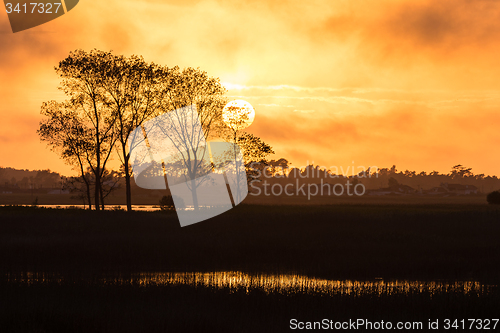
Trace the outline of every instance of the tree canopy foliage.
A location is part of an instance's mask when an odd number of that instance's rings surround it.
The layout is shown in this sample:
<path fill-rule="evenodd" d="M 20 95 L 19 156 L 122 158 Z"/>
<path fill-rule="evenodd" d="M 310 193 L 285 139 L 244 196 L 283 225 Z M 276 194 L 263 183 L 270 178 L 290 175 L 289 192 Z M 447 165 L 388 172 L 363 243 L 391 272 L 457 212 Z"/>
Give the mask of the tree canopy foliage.
<path fill-rule="evenodd" d="M 194 106 L 198 114 L 204 140 L 223 136 L 222 132 L 227 131 L 222 121 L 222 110 L 227 101 L 224 96 L 225 90 L 218 78 L 211 77 L 205 72 L 199 69 L 191 68 L 168 67 L 146 62 L 141 56 L 132 55 L 128 57 L 94 49 L 89 52 L 78 50 L 71 52 L 55 69 L 61 80 L 60 88 L 68 97 L 64 102 L 49 101 L 42 104 L 41 113 L 45 118 L 41 121 L 38 133 L 42 141 L 44 141 L 69 164 L 77 170 L 86 188 L 86 197 L 88 201 L 93 197 L 95 209 L 99 210 L 104 197 L 103 188 L 103 177 L 108 171 L 108 164 L 114 151 L 121 160 L 126 184 L 127 209 L 131 211 L 130 160 L 130 151 L 127 140 L 132 132 L 143 125 L 147 121 L 166 113 L 173 114 L 189 106 Z M 238 136 L 237 140 L 242 146 L 247 159 L 262 159 L 273 150 L 258 138 L 249 134 Z M 187 164 L 196 174 L 197 162 Z M 90 169 L 93 186 L 86 175 Z M 179 152 L 185 151 L 184 146 Z"/>

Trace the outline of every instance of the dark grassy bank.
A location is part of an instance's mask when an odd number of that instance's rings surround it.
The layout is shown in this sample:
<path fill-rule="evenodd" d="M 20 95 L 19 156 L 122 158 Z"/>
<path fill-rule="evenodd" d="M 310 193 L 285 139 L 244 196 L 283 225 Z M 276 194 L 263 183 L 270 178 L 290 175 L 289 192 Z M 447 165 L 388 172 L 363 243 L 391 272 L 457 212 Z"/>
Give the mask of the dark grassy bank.
<path fill-rule="evenodd" d="M 216 218 L 184 228 L 179 226 L 175 213 L 105 211 L 61 210 L 19 207 L 0 207 L 0 332 L 289 332 L 290 318 L 306 321 L 364 319 L 372 321 L 422 321 L 425 331 L 429 320 L 439 320 L 443 332 L 443 319 L 496 318 L 500 304 L 499 289 L 495 288 L 484 294 L 447 290 L 389 294 L 337 294 L 332 296 L 310 293 L 267 293 L 257 288 L 252 290 L 180 285 L 96 284 L 95 276 L 151 271 L 201 271 L 240 270 L 250 272 L 292 272 L 335 279 L 372 279 L 379 276 L 387 279 L 472 279 L 496 285 L 500 277 L 500 209 L 484 205 L 398 205 L 277 206 L 240 206 Z M 64 277 L 63 281 L 7 282 L 7 272 L 56 272 Z"/>
<path fill-rule="evenodd" d="M 484 205 L 406 205 L 286 206 L 257 206 L 243 205 L 210 220 L 187 227 L 180 228 L 175 213 L 134 212 L 106 211 L 101 213 L 79 210 L 55 210 L 35 208 L 0 207 L 0 270 L 4 272 L 57 272 L 82 275 L 108 272 L 237 270 L 251 272 L 291 272 L 337 279 L 357 278 L 370 279 L 375 277 L 417 279 L 473 279 L 495 283 L 500 277 L 500 209 Z"/>

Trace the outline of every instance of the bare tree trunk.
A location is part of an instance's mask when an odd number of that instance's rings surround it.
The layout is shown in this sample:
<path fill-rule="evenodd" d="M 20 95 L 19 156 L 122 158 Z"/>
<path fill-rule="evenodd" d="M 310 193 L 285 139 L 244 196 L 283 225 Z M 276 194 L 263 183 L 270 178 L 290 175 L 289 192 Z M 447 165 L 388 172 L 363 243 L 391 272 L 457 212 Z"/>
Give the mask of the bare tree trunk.
<path fill-rule="evenodd" d="M 198 204 L 198 200 L 196 190 L 196 181 L 197 180 L 193 179 L 191 181 L 191 188 L 193 203 L 194 209 L 196 212 L 199 208 Z"/>
<path fill-rule="evenodd" d="M 95 203 L 94 201 L 95 207 L 95 208 L 98 212 L 100 209 L 100 177 L 99 172 L 100 174 L 100 170 L 99 166 L 97 166 L 95 174 L 95 189 L 94 193 L 95 197 L 94 196 Z"/>
<path fill-rule="evenodd" d="M 87 186 L 87 196 L 88 200 L 89 210 L 92 210 L 92 204 L 90 190 L 90 186 Z"/>
<path fill-rule="evenodd" d="M 126 190 L 126 198 L 127 210 L 128 212 L 132 211 L 131 189 L 131 179 L 130 174 L 129 163 L 130 155 L 126 154 L 126 151 L 125 146 L 121 146 L 123 147 L 124 163 L 125 172 Z"/>
<path fill-rule="evenodd" d="M 86 191 L 89 208 L 89 210 L 92 210 L 92 206 L 90 190 L 90 184 L 88 179 L 86 178 L 84 169 L 83 164 L 80 159 L 79 157 L 78 159 L 80 167 L 81 175 L 82 179 L 84 182 L 86 187 Z M 85 207 L 85 202 L 84 205 Z"/>
<path fill-rule="evenodd" d="M 95 187 L 94 192 L 95 198 L 94 196 L 95 204 L 95 208 L 98 212 L 100 209 L 100 183 L 101 179 L 100 174 L 100 159 L 98 154 L 97 161 L 97 165 L 95 171 Z"/>
<path fill-rule="evenodd" d="M 92 210 L 92 206 L 90 190 L 90 185 L 88 181 L 85 176 L 84 174 L 82 177 L 86 186 L 86 191 L 89 208 L 89 210 Z"/>
<path fill-rule="evenodd" d="M 95 207 L 98 212 L 100 209 L 100 182 L 101 164 L 100 166 L 101 160 L 100 138 L 99 123 L 99 116 L 95 100 L 94 98 L 94 105 L 95 125 L 96 151 L 96 167 L 94 171 L 95 175 Z"/>
<path fill-rule="evenodd" d="M 99 189 L 100 193 L 101 205 L 102 210 L 105 210 L 105 205 L 104 200 L 103 189 L 101 185 L 100 187 L 100 191 Z"/>

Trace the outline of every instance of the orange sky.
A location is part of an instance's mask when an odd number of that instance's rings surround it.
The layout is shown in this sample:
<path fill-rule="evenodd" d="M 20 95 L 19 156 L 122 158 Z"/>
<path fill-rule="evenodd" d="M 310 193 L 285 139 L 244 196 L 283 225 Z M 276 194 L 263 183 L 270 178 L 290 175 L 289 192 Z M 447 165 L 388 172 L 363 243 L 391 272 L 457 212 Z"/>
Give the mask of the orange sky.
<path fill-rule="evenodd" d="M 96 48 L 126 55 L 137 54 L 160 64 L 199 67 L 227 84 L 230 99 L 246 99 L 256 110 L 255 123 L 247 130 L 267 141 L 276 151 L 275 158 L 286 157 L 297 167 L 310 162 L 326 166 L 344 166 L 357 165 L 387 167 L 396 164 L 399 170 L 403 169 L 448 172 L 455 163 L 472 167 L 474 172 L 500 175 L 500 156 L 496 148 L 500 146 L 500 61 L 500 2 L 495 0 L 383 1 L 354 0 L 294 1 L 263 0 L 259 1 L 177 1 L 86 0 L 62 17 L 36 28 L 13 34 L 3 8 L 0 16 L 0 166 L 33 169 L 50 169 L 70 175 L 71 170 L 38 139 L 36 132 L 40 119 L 39 112 L 42 102 L 65 97 L 56 89 L 59 81 L 53 69 L 71 50 Z"/>

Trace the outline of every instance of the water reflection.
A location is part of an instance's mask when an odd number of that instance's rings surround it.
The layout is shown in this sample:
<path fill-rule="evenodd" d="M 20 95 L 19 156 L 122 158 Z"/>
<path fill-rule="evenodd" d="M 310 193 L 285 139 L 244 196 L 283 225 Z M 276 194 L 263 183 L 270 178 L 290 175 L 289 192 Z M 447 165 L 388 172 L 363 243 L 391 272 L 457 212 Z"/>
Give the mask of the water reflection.
<path fill-rule="evenodd" d="M 257 290 L 267 293 L 278 293 L 286 295 L 296 294 L 335 295 L 348 295 L 352 296 L 375 295 L 382 296 L 393 295 L 428 294 L 432 295 L 444 293 L 475 294 L 484 295 L 493 290 L 497 286 L 484 285 L 476 281 L 458 281 L 452 282 L 395 280 L 391 281 L 377 280 L 360 281 L 354 280 L 330 280 L 291 274 L 248 274 L 236 271 L 226 271 L 222 272 L 180 272 L 142 273 L 125 276 L 119 275 L 94 278 L 66 278 L 58 274 L 29 272 L 18 274 L 8 274 L 4 276 L 8 283 L 28 284 L 51 283 L 82 283 L 100 285 L 134 285 L 146 287 L 151 286 L 171 286 L 186 285 L 197 288 L 199 287 L 220 290 L 226 290 L 230 292 L 243 291 L 247 293 Z"/>
<path fill-rule="evenodd" d="M 88 209 L 88 205 L 75 205 L 37 205 L 38 208 L 61 209 Z M 137 211 L 152 212 L 161 210 L 160 206 L 156 205 L 132 205 L 132 210 Z M 128 207 L 125 205 L 107 205 L 104 210 L 121 211 L 125 211 Z M 186 206 L 183 210 L 194 210 L 193 206 Z M 0 204 L 0 207 L 6 207 L 11 206 L 10 204 Z M 17 205 L 15 206 L 29 207 L 33 207 L 30 205 Z M 208 206 L 198 206 L 201 208 L 211 208 Z"/>
<path fill-rule="evenodd" d="M 61 209 L 88 209 L 88 205 L 77 205 L 71 204 L 73 205 L 36 205 L 40 208 Z M 159 211 L 160 207 L 157 205 L 132 205 L 132 210 L 137 211 Z M 124 205 L 107 205 L 104 210 L 126 210 L 128 206 Z M 10 206 L 12 205 L 1 204 L 0 207 Z M 31 205 L 19 205 L 26 207 L 31 207 Z"/>

